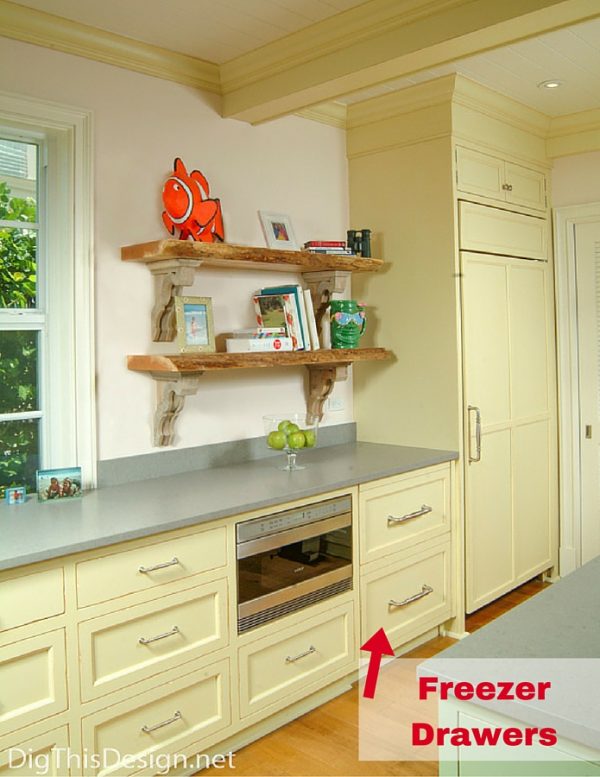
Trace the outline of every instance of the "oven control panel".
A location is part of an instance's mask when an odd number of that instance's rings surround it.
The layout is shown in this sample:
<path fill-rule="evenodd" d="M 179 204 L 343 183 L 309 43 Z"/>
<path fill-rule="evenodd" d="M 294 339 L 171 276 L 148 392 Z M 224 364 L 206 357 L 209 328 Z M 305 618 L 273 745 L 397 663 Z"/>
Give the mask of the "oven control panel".
<path fill-rule="evenodd" d="M 303 507 L 261 517 L 240 523 L 236 527 L 238 543 L 244 542 L 290 529 L 299 526 L 316 522 L 342 514 L 351 513 L 352 503 L 351 495 L 341 497 L 308 505 Z"/>

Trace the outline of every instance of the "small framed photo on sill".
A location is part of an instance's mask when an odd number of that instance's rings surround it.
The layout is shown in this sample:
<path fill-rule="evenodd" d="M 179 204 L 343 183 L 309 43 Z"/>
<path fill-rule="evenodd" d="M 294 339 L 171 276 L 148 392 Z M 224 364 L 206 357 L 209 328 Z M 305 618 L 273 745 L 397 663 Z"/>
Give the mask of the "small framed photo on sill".
<path fill-rule="evenodd" d="M 216 352 L 215 343 L 212 304 L 212 299 L 207 297 L 175 296 L 175 306 L 177 341 L 180 352 L 184 353 L 191 352 Z"/>
<path fill-rule="evenodd" d="M 81 467 L 70 467 L 68 468 L 61 468 L 41 470 L 37 470 L 37 487 L 38 501 L 51 501 L 79 497 L 82 495 L 82 474 Z"/>
<path fill-rule="evenodd" d="M 298 250 L 298 246 L 296 241 L 290 218 L 288 215 L 259 211 L 259 215 L 265 236 L 266 241 L 269 248 L 285 250 Z"/>

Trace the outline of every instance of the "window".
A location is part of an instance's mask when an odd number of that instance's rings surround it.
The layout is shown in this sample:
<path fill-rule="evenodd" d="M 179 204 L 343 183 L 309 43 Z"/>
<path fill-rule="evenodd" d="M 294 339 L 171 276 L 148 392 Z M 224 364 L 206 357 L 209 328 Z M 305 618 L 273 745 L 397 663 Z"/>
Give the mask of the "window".
<path fill-rule="evenodd" d="M 85 113 L 0 93 L 0 498 L 8 485 L 26 485 L 28 492 L 35 491 L 35 472 L 40 468 L 81 465 L 86 487 L 95 484 L 95 426 L 94 422 L 91 257 L 91 194 L 89 116 Z"/>

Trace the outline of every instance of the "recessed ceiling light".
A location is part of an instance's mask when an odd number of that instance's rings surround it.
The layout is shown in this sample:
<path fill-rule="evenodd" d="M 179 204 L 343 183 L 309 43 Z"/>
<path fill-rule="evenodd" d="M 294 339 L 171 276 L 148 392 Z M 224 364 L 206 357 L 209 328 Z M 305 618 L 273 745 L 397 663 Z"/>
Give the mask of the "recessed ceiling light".
<path fill-rule="evenodd" d="M 538 88 L 553 89 L 559 88 L 562 84 L 561 80 L 553 79 L 549 79 L 551 80 L 546 80 L 539 83 Z"/>

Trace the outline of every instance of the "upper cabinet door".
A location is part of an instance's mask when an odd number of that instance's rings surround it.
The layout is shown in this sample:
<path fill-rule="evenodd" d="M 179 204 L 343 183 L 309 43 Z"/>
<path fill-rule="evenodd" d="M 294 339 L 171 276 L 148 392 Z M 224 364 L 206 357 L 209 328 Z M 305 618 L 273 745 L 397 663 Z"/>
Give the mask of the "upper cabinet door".
<path fill-rule="evenodd" d="M 505 200 L 505 192 L 502 187 L 504 182 L 504 161 L 476 151 L 458 146 L 456 150 L 457 158 L 457 187 L 461 191 L 501 200 Z"/>
<path fill-rule="evenodd" d="M 505 162 L 505 174 L 507 187 L 506 194 L 506 201 L 534 209 L 545 210 L 546 206 L 546 178 L 544 173 L 507 162 Z"/>
<path fill-rule="evenodd" d="M 548 229 L 546 219 L 535 216 L 512 212 L 507 210 L 469 202 L 461 202 L 459 211 L 460 229 L 460 248 L 463 250 L 531 259 L 547 260 L 547 249 Z"/>
<path fill-rule="evenodd" d="M 461 192 L 495 200 L 501 203 L 508 203 L 534 210 L 546 211 L 546 177 L 544 172 L 526 167 L 477 151 L 457 146 L 456 151 L 457 177 L 457 189 Z"/>

